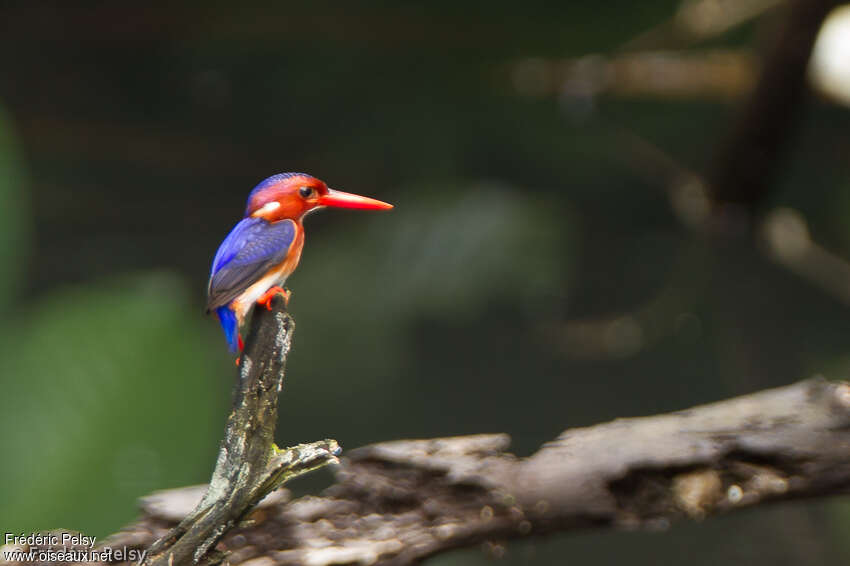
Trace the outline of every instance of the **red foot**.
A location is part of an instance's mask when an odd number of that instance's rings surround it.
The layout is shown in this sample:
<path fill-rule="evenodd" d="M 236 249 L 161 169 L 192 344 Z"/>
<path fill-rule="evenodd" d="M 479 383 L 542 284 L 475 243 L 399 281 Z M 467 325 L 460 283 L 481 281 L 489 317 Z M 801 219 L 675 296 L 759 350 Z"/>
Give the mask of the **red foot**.
<path fill-rule="evenodd" d="M 272 300 L 275 295 L 279 294 L 283 295 L 286 307 L 287 306 L 290 298 L 291 292 L 279 286 L 273 286 L 260 297 L 256 302 L 260 305 L 264 305 L 268 310 L 272 310 L 271 303 Z"/>

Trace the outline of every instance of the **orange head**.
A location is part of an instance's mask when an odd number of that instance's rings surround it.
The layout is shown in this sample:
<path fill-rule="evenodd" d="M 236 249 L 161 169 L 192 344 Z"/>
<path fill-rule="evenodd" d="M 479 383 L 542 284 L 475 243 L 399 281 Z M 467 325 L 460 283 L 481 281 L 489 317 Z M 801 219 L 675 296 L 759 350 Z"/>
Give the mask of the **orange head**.
<path fill-rule="evenodd" d="M 282 173 L 265 179 L 253 189 L 249 196 L 245 216 L 260 217 L 272 222 L 288 218 L 299 221 L 309 212 L 324 207 L 333 207 L 376 210 L 394 208 L 390 204 L 366 197 L 329 189 L 323 181 L 304 173 Z"/>

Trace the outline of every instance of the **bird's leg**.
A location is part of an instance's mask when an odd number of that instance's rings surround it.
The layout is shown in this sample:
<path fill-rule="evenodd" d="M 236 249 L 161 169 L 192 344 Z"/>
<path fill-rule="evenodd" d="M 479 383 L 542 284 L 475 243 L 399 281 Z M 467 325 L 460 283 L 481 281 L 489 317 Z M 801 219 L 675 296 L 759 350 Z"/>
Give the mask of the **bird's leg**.
<path fill-rule="evenodd" d="M 241 352 L 244 351 L 244 342 L 241 336 L 241 334 L 237 334 L 237 342 L 238 348 L 240 352 L 240 356 L 236 357 L 235 364 L 238 368 L 241 358 Z"/>
<path fill-rule="evenodd" d="M 270 312 L 272 310 L 271 301 L 276 294 L 280 294 L 284 296 L 285 305 L 288 306 L 291 293 L 290 291 L 279 286 L 273 286 L 260 297 L 256 302 L 257 304 L 265 306 Z"/>

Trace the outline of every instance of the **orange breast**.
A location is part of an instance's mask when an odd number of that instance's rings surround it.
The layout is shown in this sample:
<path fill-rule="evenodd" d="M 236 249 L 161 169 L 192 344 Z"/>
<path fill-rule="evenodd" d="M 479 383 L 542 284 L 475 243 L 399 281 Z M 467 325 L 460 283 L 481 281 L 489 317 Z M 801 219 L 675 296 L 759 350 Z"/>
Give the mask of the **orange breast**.
<path fill-rule="evenodd" d="M 285 259 L 280 265 L 280 272 L 285 280 L 296 268 L 300 260 L 301 255 L 304 243 L 304 231 L 302 226 L 300 223 L 296 223 L 296 234 L 295 239 Z"/>

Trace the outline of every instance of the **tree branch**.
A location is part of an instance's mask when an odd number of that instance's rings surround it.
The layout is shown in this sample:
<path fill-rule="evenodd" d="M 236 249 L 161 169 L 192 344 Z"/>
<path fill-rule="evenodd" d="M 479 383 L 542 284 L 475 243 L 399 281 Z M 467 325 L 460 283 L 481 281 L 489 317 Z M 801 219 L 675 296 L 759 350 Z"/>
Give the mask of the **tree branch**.
<path fill-rule="evenodd" d="M 336 466 L 336 482 L 321 495 L 291 500 L 283 489 L 261 503 L 245 524 L 225 535 L 218 547 L 233 565 L 261 557 L 263 566 L 307 564 L 315 566 L 356 563 L 390 565 L 410 564 L 447 550 L 491 541 L 591 528 L 659 528 L 681 518 L 697 519 L 773 501 L 846 493 L 850 488 L 850 384 L 816 379 L 669 414 L 619 420 L 590 427 L 568 430 L 526 459 L 506 453 L 510 438 L 502 434 L 379 443 L 352 451 Z M 142 548 L 166 532 L 192 509 L 203 488 L 196 487 L 159 492 L 142 500 L 143 518 L 105 541 L 104 546 Z"/>
<path fill-rule="evenodd" d="M 278 398 L 283 386 L 286 359 L 290 346 L 295 321 L 286 313 L 284 299 L 279 295 L 274 298 L 272 310 L 255 309 L 245 349 L 241 356 L 237 383 L 234 389 L 232 410 L 228 419 L 215 470 L 205 494 L 194 510 L 183 518 L 178 525 L 151 545 L 145 562 L 153 566 L 166 566 L 201 562 L 221 537 L 262 499 L 291 478 L 335 461 L 339 448 L 335 440 L 327 440 L 280 451 L 274 443 L 274 433 L 277 420 Z"/>
<path fill-rule="evenodd" d="M 714 164 L 707 174 L 707 180 L 715 199 L 720 202 L 738 203 L 752 213 L 772 187 L 781 161 L 782 153 L 802 112 L 807 91 L 806 70 L 817 33 L 829 11 L 838 4 L 838 0 L 793 0 L 785 7 L 780 27 L 768 49 L 762 71 L 754 89 L 744 104 L 739 117 L 714 156 Z"/>

